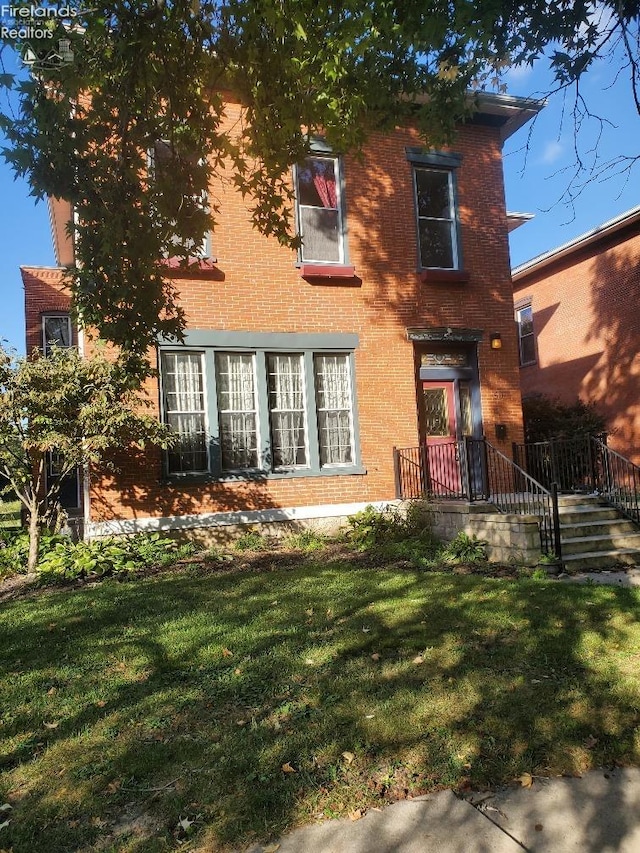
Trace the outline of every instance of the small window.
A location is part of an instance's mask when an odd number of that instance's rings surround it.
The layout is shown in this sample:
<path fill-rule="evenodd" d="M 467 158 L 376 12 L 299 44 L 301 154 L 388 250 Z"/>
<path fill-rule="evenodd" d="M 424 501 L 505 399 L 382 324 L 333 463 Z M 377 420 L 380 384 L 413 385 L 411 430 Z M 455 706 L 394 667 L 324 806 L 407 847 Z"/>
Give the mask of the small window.
<path fill-rule="evenodd" d="M 49 490 L 52 485 L 57 482 L 58 486 L 58 500 L 61 507 L 66 510 L 76 510 L 80 508 L 80 475 L 78 467 L 63 477 L 61 476 L 62 466 L 62 461 L 60 455 L 56 452 L 52 452 L 47 455 L 47 466 L 46 470 L 47 490 Z"/>
<path fill-rule="evenodd" d="M 536 360 L 535 341 L 533 323 L 533 313 L 531 305 L 527 305 L 518 309 L 516 313 L 516 319 L 518 327 L 519 347 L 520 365 L 535 364 Z"/>
<path fill-rule="evenodd" d="M 345 264 L 345 254 L 343 220 L 340 189 L 340 158 L 313 156 L 308 158 L 296 168 L 296 188 L 298 223 L 298 229 L 302 242 L 300 258 L 303 263 Z"/>
<path fill-rule="evenodd" d="M 420 263 L 423 268 L 448 269 L 460 269 L 455 201 L 454 176 L 452 170 L 414 166 L 414 183 L 416 199 Z"/>
<path fill-rule="evenodd" d="M 161 366 L 162 370 L 164 417 L 171 431 L 179 436 L 177 442 L 167 453 L 168 472 L 174 474 L 204 472 L 208 470 L 207 436 L 203 364 L 202 353 L 162 353 Z"/>
<path fill-rule="evenodd" d="M 318 423 L 320 464 L 324 466 L 353 464 L 352 392 L 350 379 L 349 360 L 346 354 L 337 355 L 317 355 L 314 360 L 314 366 L 316 389 L 316 403 Z"/>
<path fill-rule="evenodd" d="M 253 354 L 233 353 L 217 353 L 215 358 L 222 470 L 226 472 L 258 468 L 257 415 L 255 384 L 255 359 Z"/>
<path fill-rule="evenodd" d="M 43 341 L 43 352 L 45 356 L 49 356 L 53 346 L 61 348 L 70 348 L 72 345 L 72 329 L 70 315 L 43 315 L 42 319 Z"/>

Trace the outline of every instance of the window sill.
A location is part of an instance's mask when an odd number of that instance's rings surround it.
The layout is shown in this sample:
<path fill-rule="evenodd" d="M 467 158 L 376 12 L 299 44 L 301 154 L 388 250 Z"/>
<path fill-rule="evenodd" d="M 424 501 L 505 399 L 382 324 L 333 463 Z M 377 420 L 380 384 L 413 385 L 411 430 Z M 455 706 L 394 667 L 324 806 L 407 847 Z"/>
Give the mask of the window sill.
<path fill-rule="evenodd" d="M 303 264 L 300 265 L 300 274 L 303 279 L 346 279 L 355 280 L 355 269 L 353 266 L 340 264 Z"/>
<path fill-rule="evenodd" d="M 162 479 L 162 483 L 170 485 L 186 484 L 195 485 L 214 483 L 253 482 L 293 478 L 319 478 L 352 475 L 367 475 L 367 469 L 361 466 L 356 465 L 333 468 L 327 467 L 319 470 L 301 469 L 286 471 L 271 472 L 256 470 L 217 475 L 201 473 L 165 475 Z"/>
<path fill-rule="evenodd" d="M 216 258 L 192 258 L 187 262 L 182 258 L 172 257 L 163 259 L 162 264 L 172 276 L 184 276 L 213 278 L 217 280 L 224 280 L 225 276 L 218 266 Z"/>
<path fill-rule="evenodd" d="M 422 282 L 435 283 L 468 283 L 470 276 L 466 270 L 446 269 L 434 269 L 426 269 L 418 270 L 419 277 Z"/>

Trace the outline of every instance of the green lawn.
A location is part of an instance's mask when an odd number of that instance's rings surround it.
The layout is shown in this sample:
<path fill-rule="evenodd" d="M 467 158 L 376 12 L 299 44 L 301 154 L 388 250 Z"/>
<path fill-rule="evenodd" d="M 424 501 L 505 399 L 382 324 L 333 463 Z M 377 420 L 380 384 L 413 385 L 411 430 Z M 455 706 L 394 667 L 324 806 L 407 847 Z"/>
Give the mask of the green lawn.
<path fill-rule="evenodd" d="M 16 528 L 20 526 L 21 516 L 21 505 L 19 500 L 9 501 L 0 500 L 0 528 Z"/>
<path fill-rule="evenodd" d="M 62 590 L 4 604 L 0 610 L 1 698 L 0 801 L 14 807 L 0 812 L 0 849 L 19 852 L 215 850 L 273 836 L 300 822 L 346 814 L 392 798 L 448 786 L 480 786 L 513 780 L 525 772 L 540 775 L 580 772 L 607 762 L 640 763 L 640 591 L 529 580 L 495 580 L 474 576 L 367 568 L 309 555 L 297 567 L 258 572 L 213 573 L 197 568 L 129 583 L 108 582 L 74 591 Z"/>

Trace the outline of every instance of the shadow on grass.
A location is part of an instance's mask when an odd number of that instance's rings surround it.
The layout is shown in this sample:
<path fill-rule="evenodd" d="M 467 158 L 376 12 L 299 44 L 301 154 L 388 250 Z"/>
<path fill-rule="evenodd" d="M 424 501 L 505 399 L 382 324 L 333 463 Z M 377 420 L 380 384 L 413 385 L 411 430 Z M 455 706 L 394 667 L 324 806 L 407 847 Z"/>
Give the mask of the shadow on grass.
<path fill-rule="evenodd" d="M 300 569 L 259 574 L 177 575 L 129 584 L 110 583 L 73 593 L 63 592 L 5 606 L 0 631 L 5 665 L 1 796 L 14 807 L 1 844 L 25 853 L 46 836 L 47 851 L 103 849 L 147 851 L 172 849 L 193 833 L 209 845 L 267 838 L 315 815 L 336 816 L 361 807 L 446 786 L 498 784 L 529 773 L 578 772 L 606 762 L 639 760 L 638 711 L 640 707 L 638 593 L 630 590 L 364 569 L 309 563 Z M 182 818 L 195 821 L 192 827 L 179 827 Z"/>

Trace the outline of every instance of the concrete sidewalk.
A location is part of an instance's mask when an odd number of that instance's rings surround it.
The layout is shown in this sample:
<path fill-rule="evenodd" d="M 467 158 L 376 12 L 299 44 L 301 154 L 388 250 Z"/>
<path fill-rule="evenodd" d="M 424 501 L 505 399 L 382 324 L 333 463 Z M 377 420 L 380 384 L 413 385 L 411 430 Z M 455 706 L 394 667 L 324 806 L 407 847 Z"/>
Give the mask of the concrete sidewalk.
<path fill-rule="evenodd" d="M 329 821 L 301 828 L 269 845 L 251 847 L 245 853 L 262 853 L 266 850 L 281 853 L 523 853 L 640 853 L 640 769 L 595 770 L 581 778 L 535 778 L 532 787 L 513 786 L 496 791 L 470 795 L 464 800 L 447 791 L 396 803 L 383 809 L 370 811 L 360 820 Z"/>

